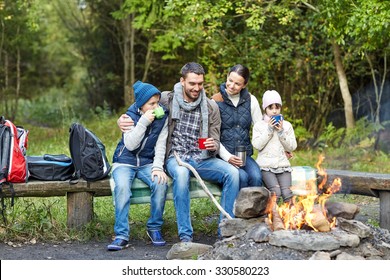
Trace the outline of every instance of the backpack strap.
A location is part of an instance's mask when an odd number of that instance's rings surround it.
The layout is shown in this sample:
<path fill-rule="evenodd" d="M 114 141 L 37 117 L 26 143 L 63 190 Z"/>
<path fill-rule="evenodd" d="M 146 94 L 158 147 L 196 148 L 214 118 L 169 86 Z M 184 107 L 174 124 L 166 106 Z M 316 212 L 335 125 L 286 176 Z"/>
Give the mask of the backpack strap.
<path fill-rule="evenodd" d="M 80 170 L 76 170 L 75 172 L 70 179 L 69 182 L 70 185 L 73 185 L 78 183 L 81 177 L 81 172 Z"/>

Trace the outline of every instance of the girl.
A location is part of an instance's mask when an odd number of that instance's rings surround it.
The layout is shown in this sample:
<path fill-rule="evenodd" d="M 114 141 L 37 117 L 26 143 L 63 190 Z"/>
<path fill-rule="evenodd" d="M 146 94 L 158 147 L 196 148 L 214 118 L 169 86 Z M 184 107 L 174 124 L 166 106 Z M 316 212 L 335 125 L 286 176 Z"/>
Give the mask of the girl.
<path fill-rule="evenodd" d="M 294 130 L 290 122 L 283 120 L 283 117 L 277 122 L 274 117 L 280 115 L 282 104 L 281 98 L 278 92 L 274 90 L 269 90 L 264 93 L 262 101 L 262 107 L 264 111 L 263 120 L 255 124 L 253 129 L 252 144 L 254 148 L 258 149 L 258 156 L 256 160 L 262 171 L 263 184 L 270 190 L 270 192 L 276 195 L 276 202 L 281 196 L 284 202 L 290 202 L 293 195 L 290 189 L 292 182 L 291 173 L 292 169 L 289 161 L 288 154 L 295 150 L 297 146 L 297 142 L 295 137 Z"/>

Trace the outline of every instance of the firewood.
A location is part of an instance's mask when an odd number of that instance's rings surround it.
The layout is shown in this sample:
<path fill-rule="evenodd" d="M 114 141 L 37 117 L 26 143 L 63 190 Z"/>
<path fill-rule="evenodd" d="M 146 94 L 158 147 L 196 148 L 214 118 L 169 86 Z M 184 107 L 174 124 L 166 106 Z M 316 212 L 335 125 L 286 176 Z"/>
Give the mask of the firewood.
<path fill-rule="evenodd" d="M 312 217 L 311 222 L 311 226 L 312 226 L 314 230 L 321 232 L 329 232 L 330 230 L 330 226 L 329 222 L 326 217 L 323 213 L 319 207 L 314 207 L 312 212 L 310 214 Z"/>
<path fill-rule="evenodd" d="M 272 223 L 273 229 L 274 231 L 283 230 L 284 228 L 284 224 L 282 218 L 281 218 L 277 209 L 276 204 L 272 209 Z"/>

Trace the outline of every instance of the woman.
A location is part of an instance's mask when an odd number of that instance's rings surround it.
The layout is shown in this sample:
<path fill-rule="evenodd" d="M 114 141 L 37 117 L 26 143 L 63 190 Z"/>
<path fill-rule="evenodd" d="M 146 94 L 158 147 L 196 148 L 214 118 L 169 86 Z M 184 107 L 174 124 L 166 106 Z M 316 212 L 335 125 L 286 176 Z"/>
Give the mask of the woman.
<path fill-rule="evenodd" d="M 251 126 L 261 120 L 262 113 L 256 97 L 249 93 L 246 87 L 248 83 L 250 74 L 249 69 L 241 64 L 237 64 L 231 68 L 228 74 L 226 82 L 220 85 L 220 92 L 211 98 L 217 102 L 219 107 L 221 116 L 221 136 L 220 140 L 221 144 L 219 154 L 221 158 L 239 169 L 240 179 L 240 189 L 245 187 L 256 186 L 262 186 L 261 170 L 255 160 L 251 157 L 253 153 L 253 149 L 250 138 L 250 132 Z M 238 146 L 244 146 L 246 153 L 246 162 L 244 163 L 241 158 L 235 155 Z"/>

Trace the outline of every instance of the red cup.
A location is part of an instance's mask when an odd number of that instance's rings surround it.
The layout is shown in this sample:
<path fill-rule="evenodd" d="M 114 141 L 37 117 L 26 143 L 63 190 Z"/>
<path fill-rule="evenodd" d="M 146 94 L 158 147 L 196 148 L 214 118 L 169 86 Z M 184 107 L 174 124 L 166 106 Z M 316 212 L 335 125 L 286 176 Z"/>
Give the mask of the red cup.
<path fill-rule="evenodd" d="M 206 149 L 205 142 L 207 139 L 208 138 L 199 138 L 198 141 L 199 149 Z"/>

